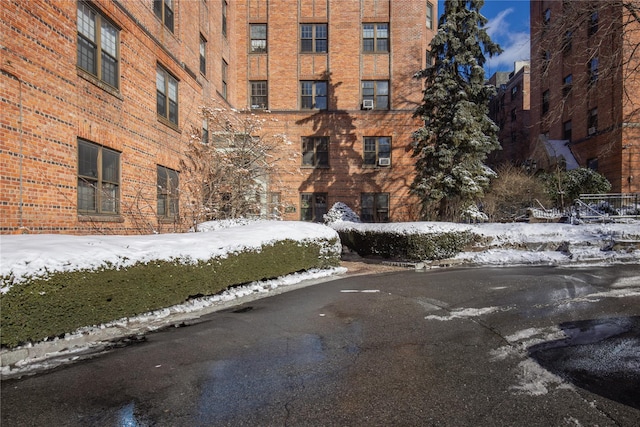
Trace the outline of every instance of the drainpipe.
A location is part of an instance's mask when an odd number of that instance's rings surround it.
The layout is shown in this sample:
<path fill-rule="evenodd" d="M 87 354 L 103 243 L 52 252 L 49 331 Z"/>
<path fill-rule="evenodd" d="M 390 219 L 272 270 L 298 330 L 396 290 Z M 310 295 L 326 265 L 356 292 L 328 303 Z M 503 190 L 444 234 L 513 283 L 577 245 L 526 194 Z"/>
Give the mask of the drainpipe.
<path fill-rule="evenodd" d="M 19 85 L 19 229 L 23 230 L 23 157 L 23 114 L 22 91 L 22 80 L 14 74 L 4 69 L 0 69 L 3 73 L 18 81 Z"/>

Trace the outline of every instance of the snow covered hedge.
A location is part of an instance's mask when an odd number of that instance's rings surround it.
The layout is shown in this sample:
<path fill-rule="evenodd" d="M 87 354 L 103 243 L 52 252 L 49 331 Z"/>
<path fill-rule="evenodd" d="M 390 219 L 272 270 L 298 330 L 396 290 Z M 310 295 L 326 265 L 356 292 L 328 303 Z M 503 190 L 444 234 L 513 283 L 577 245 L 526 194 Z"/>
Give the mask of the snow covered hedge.
<path fill-rule="evenodd" d="M 62 335 L 85 326 L 96 325 L 182 303 L 192 298 L 215 294 L 233 286 L 315 268 L 339 266 L 341 249 L 336 231 L 322 225 L 296 222 L 268 221 L 203 233 L 144 236 L 62 236 L 44 235 L 22 236 L 3 236 L 0 306 L 0 322 L 2 326 L 0 345 L 8 347 Z"/>
<path fill-rule="evenodd" d="M 414 223 L 378 224 L 361 224 L 345 222 L 337 222 L 329 225 L 338 232 L 342 244 L 362 256 L 369 256 L 373 255 L 409 261 L 437 260 L 453 257 L 462 251 L 467 246 L 479 241 L 482 237 L 472 232 L 470 228 L 462 224 L 446 223 Z"/>

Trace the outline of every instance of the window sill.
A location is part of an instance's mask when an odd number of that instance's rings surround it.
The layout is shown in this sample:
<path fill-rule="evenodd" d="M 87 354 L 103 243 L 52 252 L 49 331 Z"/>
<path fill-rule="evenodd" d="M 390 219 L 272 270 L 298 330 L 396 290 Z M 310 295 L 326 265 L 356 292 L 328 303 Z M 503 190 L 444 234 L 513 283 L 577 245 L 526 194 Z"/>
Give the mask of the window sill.
<path fill-rule="evenodd" d="M 162 116 L 157 115 L 158 121 L 167 126 L 171 128 L 177 132 L 180 133 L 180 129 L 178 125 L 171 122 L 164 117 Z"/>
<path fill-rule="evenodd" d="M 83 79 L 112 95 L 120 100 L 123 100 L 123 97 L 118 89 L 104 82 L 98 78 L 94 75 L 81 68 L 77 66 L 77 75 Z"/>
<path fill-rule="evenodd" d="M 108 222 L 123 223 L 124 219 L 121 215 L 98 215 L 82 214 L 78 214 L 78 222 Z"/>
<path fill-rule="evenodd" d="M 362 167 L 363 169 L 376 170 L 384 170 L 389 169 L 391 168 L 390 164 L 389 166 L 368 165 L 364 165 L 363 163 Z"/>
<path fill-rule="evenodd" d="M 158 217 L 157 219 L 159 224 L 173 224 L 179 221 L 178 217 Z"/>

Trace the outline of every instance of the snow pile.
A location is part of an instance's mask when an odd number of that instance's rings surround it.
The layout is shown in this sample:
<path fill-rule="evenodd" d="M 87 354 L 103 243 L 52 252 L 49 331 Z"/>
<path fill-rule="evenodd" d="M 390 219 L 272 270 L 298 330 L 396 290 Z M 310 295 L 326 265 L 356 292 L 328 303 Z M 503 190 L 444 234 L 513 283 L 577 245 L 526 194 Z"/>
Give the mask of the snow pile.
<path fill-rule="evenodd" d="M 359 216 L 351 209 L 345 204 L 341 202 L 336 202 L 324 217 L 324 220 L 327 224 L 344 221 L 348 222 L 359 223 L 361 222 Z"/>
<path fill-rule="evenodd" d="M 247 250 L 260 250 L 262 246 L 272 244 L 285 238 L 303 243 L 336 239 L 336 245 L 328 250 L 340 253 L 339 239 L 336 231 L 323 225 L 305 222 L 263 221 L 257 221 L 224 228 L 210 223 L 204 228 L 215 229 L 215 232 L 122 236 L 106 236 L 102 235 L 84 236 L 56 235 L 2 235 L 2 250 L 0 256 L 0 277 L 2 281 L 0 291 L 5 294 L 12 284 L 19 283 L 29 277 L 46 276 L 48 273 L 79 270 L 97 270 L 105 268 L 122 268 L 142 262 L 178 260 L 183 263 L 205 261 L 214 258 L 224 258 L 231 254 Z"/>
<path fill-rule="evenodd" d="M 410 222 L 381 224 L 342 222 L 327 224 L 336 231 L 383 232 L 403 235 L 424 233 L 467 232 L 473 233 L 481 237 L 481 244 L 471 251 L 458 254 L 455 258 L 468 263 L 482 265 L 526 265 L 537 264 L 552 265 L 598 261 L 605 262 L 640 262 L 640 251 L 632 248 L 625 252 L 605 250 L 612 242 L 628 240 L 640 240 L 640 222 L 599 224 L 590 223 L 577 225 L 554 223 L 495 223 L 465 224 L 442 222 Z"/>

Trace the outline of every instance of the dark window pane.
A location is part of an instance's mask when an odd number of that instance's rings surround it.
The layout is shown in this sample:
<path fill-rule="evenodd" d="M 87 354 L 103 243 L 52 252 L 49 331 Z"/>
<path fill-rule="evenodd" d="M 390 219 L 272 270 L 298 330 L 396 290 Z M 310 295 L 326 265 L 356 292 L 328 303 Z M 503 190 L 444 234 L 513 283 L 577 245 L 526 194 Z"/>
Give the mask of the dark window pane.
<path fill-rule="evenodd" d="M 98 146 L 83 143 L 79 142 L 78 149 L 78 165 L 79 175 L 87 177 L 91 177 L 98 178 Z"/>
<path fill-rule="evenodd" d="M 97 74 L 96 65 L 96 49 L 95 45 L 79 35 L 77 48 L 78 54 L 78 66 L 91 73 L 95 75 Z"/>
<path fill-rule="evenodd" d="M 327 44 L 327 40 L 316 40 L 316 49 L 315 51 L 319 53 L 325 53 L 328 51 Z"/>
<path fill-rule="evenodd" d="M 312 109 L 313 107 L 313 100 L 311 96 L 303 96 L 301 99 L 301 108 L 304 109 Z"/>
<path fill-rule="evenodd" d="M 178 105 L 174 101 L 170 101 L 169 104 L 169 121 L 175 124 L 179 123 L 178 122 Z"/>
<path fill-rule="evenodd" d="M 305 39 L 301 40 L 301 51 L 304 52 L 312 52 L 313 50 L 313 40 L 309 39 Z"/>
<path fill-rule="evenodd" d="M 92 212 L 96 212 L 96 191 L 94 182 L 79 177 L 78 182 L 78 210 L 83 211 Z"/>
<path fill-rule="evenodd" d="M 165 117 L 167 116 L 166 98 L 162 93 L 158 91 L 157 94 L 157 112 L 160 116 Z"/>
<path fill-rule="evenodd" d="M 316 39 L 326 39 L 327 37 L 327 26 L 325 25 L 316 25 Z"/>
<path fill-rule="evenodd" d="M 118 65 L 116 60 L 103 52 L 102 55 L 102 59 L 101 63 L 102 67 L 102 80 L 111 85 L 112 86 L 117 87 L 118 83 L 117 72 L 118 74 Z"/>
<path fill-rule="evenodd" d="M 377 99 L 376 105 L 376 109 L 388 109 L 388 96 L 378 96 Z"/>
<path fill-rule="evenodd" d="M 172 32 L 174 31 L 174 26 L 173 11 L 167 6 L 165 6 L 165 12 L 164 23 L 167 28 Z"/>
<path fill-rule="evenodd" d="M 388 40 L 386 39 L 378 39 L 377 42 L 377 48 L 376 50 L 380 52 L 386 52 L 389 50 L 388 47 Z"/>
<path fill-rule="evenodd" d="M 373 52 L 374 50 L 374 40 L 372 39 L 365 39 L 363 42 L 363 50 L 366 52 Z"/>
<path fill-rule="evenodd" d="M 102 169 L 103 173 L 102 180 L 110 182 L 115 183 L 119 182 L 119 154 L 115 152 L 109 150 L 103 149 L 102 158 Z"/>
<path fill-rule="evenodd" d="M 391 153 L 391 149 L 390 140 L 389 138 L 379 138 L 378 143 L 378 153 L 380 158 L 389 158 Z"/>
<path fill-rule="evenodd" d="M 107 183 L 102 183 L 101 206 L 101 213 L 117 213 L 118 187 L 118 186 L 113 184 Z"/>
<path fill-rule="evenodd" d="M 154 13 L 158 18 L 162 19 L 162 14 L 163 0 L 153 0 L 153 7 Z"/>

